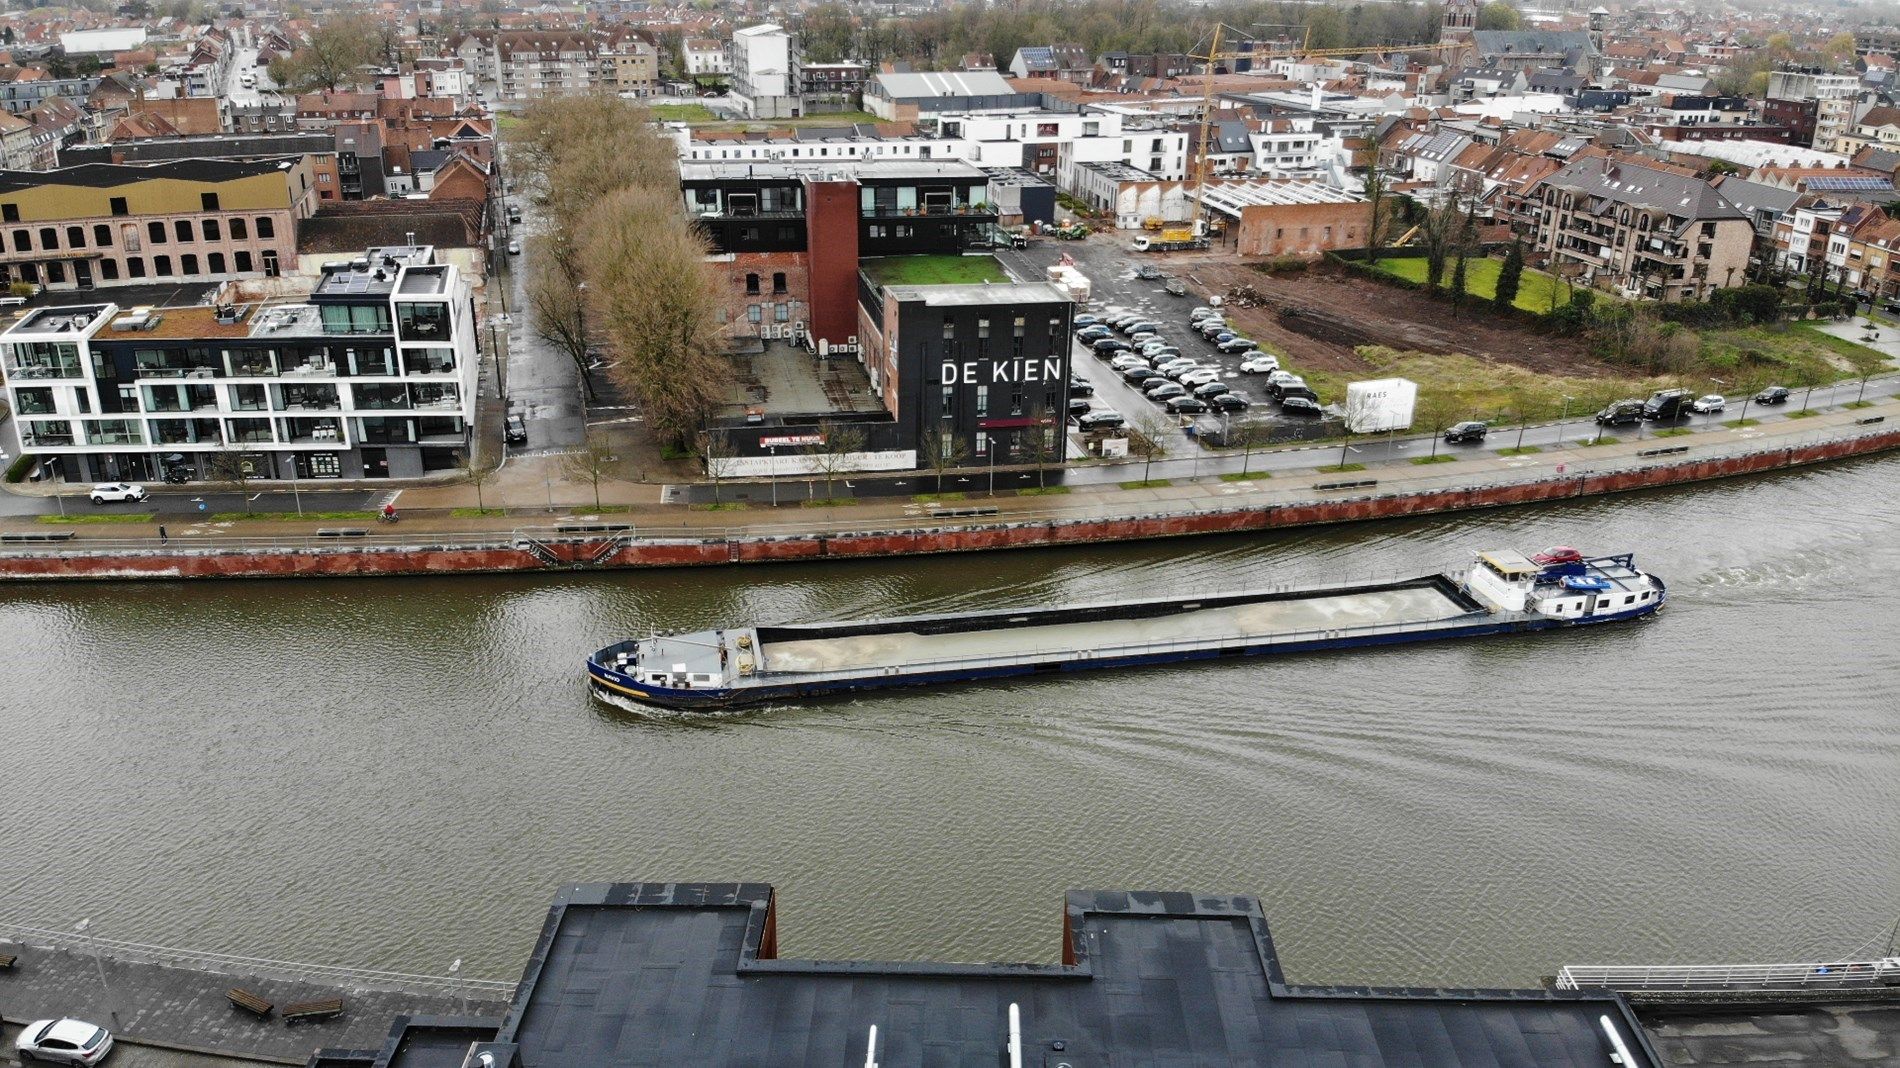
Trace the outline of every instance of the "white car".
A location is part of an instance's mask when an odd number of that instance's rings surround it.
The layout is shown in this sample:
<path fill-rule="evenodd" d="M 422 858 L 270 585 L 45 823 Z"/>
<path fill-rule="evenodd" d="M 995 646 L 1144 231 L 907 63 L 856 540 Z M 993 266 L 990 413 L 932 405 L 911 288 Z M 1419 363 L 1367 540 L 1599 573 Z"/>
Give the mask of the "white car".
<path fill-rule="evenodd" d="M 48 1061 L 80 1065 L 96 1065 L 106 1057 L 113 1047 L 113 1039 L 105 1029 L 76 1019 L 65 1018 L 54 1020 L 40 1020 L 25 1025 L 16 1043 L 16 1051 L 21 1062 Z"/>
<path fill-rule="evenodd" d="M 1726 408 L 1725 398 L 1721 395 L 1710 394 L 1700 397 L 1691 403 L 1691 410 L 1696 413 L 1703 414 L 1722 413 Z"/>
<path fill-rule="evenodd" d="M 1191 387 L 1202 385 L 1219 380 L 1220 376 L 1217 370 L 1210 368 L 1199 368 L 1181 375 L 1179 381 L 1184 385 Z"/>
<path fill-rule="evenodd" d="M 507 246 L 507 252 L 512 255 L 521 253 L 521 246 L 518 240 L 511 240 Z"/>
<path fill-rule="evenodd" d="M 1189 323 L 1196 323 L 1209 318 L 1218 317 L 1218 313 L 1209 307 L 1200 306 L 1191 310 L 1188 314 Z"/>
<path fill-rule="evenodd" d="M 1279 359 L 1275 356 L 1262 353 L 1249 357 L 1240 364 L 1240 371 L 1247 373 L 1269 373 L 1280 369 Z"/>
<path fill-rule="evenodd" d="M 114 502 L 140 502 L 146 500 L 147 492 L 141 485 L 116 482 L 96 484 L 90 490 L 89 497 L 93 504 L 102 504 Z"/>

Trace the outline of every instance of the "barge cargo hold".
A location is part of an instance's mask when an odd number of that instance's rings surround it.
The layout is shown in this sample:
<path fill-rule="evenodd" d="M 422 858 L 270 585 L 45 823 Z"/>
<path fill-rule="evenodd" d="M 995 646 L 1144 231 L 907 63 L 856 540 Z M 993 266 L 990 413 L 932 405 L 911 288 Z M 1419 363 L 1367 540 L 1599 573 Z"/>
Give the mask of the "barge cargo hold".
<path fill-rule="evenodd" d="M 1637 569 L 1630 554 L 1586 559 L 1571 549 L 1555 549 L 1533 558 L 1514 552 L 1481 552 L 1470 569 L 1381 583 L 1319 585 L 1305 588 L 1043 608 L 947 614 L 844 622 L 740 627 L 623 641 L 595 652 L 586 664 L 591 687 L 603 697 L 680 710 L 712 710 L 853 691 L 1192 660 L 1323 650 L 1573 627 L 1640 618 L 1660 609 L 1667 593 L 1662 581 Z"/>

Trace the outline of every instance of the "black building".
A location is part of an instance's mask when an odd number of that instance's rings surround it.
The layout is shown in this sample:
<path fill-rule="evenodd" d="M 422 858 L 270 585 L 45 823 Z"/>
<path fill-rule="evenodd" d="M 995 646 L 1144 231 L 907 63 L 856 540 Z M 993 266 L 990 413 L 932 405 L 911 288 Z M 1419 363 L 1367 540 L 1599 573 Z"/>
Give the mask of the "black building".
<path fill-rule="evenodd" d="M 954 252 L 989 246 L 997 215 L 989 194 L 989 176 L 979 168 L 957 161 L 871 162 L 818 160 L 808 163 L 690 162 L 680 165 L 684 206 L 711 242 L 715 253 L 800 252 L 808 250 L 811 230 L 807 219 L 806 182 L 847 181 L 858 186 L 859 254 L 866 256 Z"/>

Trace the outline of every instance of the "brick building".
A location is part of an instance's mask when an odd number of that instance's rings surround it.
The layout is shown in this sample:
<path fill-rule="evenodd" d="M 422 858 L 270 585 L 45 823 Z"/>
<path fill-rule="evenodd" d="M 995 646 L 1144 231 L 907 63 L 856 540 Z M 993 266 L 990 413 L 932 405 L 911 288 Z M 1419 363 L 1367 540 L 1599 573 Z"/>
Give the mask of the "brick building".
<path fill-rule="evenodd" d="M 1210 184 L 1203 198 L 1208 210 L 1228 219 L 1223 238 L 1242 257 L 1318 256 L 1328 251 L 1363 247 L 1370 208 L 1357 191 L 1337 189 L 1314 181 L 1263 181 L 1229 181 Z"/>
<path fill-rule="evenodd" d="M 1712 290 L 1746 283 L 1754 235 L 1753 219 L 1709 182 L 1678 168 L 1665 169 L 1612 156 L 1592 155 L 1575 159 L 1541 183 L 1542 204 L 1532 241 L 1557 272 L 1567 268 L 1588 283 L 1617 289 L 1628 295 L 1670 301 L 1704 299 Z"/>

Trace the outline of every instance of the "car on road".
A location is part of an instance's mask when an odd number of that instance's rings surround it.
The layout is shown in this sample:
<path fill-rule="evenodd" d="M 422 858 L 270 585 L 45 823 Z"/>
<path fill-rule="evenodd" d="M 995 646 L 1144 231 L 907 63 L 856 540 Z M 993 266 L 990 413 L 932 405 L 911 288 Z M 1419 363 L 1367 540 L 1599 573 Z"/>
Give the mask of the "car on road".
<path fill-rule="evenodd" d="M 1084 397 L 1071 397 L 1068 401 L 1067 409 L 1070 416 L 1080 416 L 1089 412 L 1093 408 L 1090 400 Z"/>
<path fill-rule="evenodd" d="M 1257 349 L 1257 343 L 1250 339 L 1239 336 L 1235 336 L 1218 342 L 1216 348 L 1225 353 L 1240 353 Z"/>
<path fill-rule="evenodd" d="M 1072 378 L 1068 385 L 1068 396 L 1073 397 L 1089 397 L 1094 395 L 1095 390 L 1091 382 L 1084 378 Z"/>
<path fill-rule="evenodd" d="M 1251 401 L 1243 394 L 1228 392 L 1223 392 L 1205 400 L 1213 410 L 1225 412 L 1235 412 L 1244 411 L 1251 405 Z"/>
<path fill-rule="evenodd" d="M 95 484 L 89 492 L 89 499 L 95 504 L 144 501 L 147 497 L 147 492 L 142 485 L 118 482 Z"/>
<path fill-rule="evenodd" d="M 1599 426 L 1628 425 L 1639 423 L 1643 418 L 1644 401 L 1631 398 L 1614 402 L 1598 412 L 1594 419 Z"/>
<path fill-rule="evenodd" d="M 1447 444 L 1483 442 L 1488 434 L 1488 424 L 1481 421 L 1463 421 L 1446 428 L 1442 436 Z"/>
<path fill-rule="evenodd" d="M 524 445 L 528 443 L 529 438 L 524 418 L 519 413 L 511 413 L 506 417 L 504 434 L 506 443 L 510 445 Z"/>
<path fill-rule="evenodd" d="M 1165 402 L 1165 409 L 1172 414 L 1202 414 L 1209 410 L 1207 403 L 1198 398 L 1184 395 L 1167 398 Z"/>
<path fill-rule="evenodd" d="M 16 1051 L 21 1062 L 44 1061 L 81 1065 L 97 1065 L 110 1053 L 113 1047 L 113 1037 L 103 1028 L 75 1019 L 63 1018 L 30 1022 L 23 1028 L 16 1042 Z"/>
<path fill-rule="evenodd" d="M 1164 401 L 1173 397 L 1184 396 L 1187 392 L 1187 388 L 1175 382 L 1164 381 L 1143 391 L 1151 400 Z"/>
<path fill-rule="evenodd" d="M 1183 384 L 1191 387 L 1219 381 L 1219 371 L 1213 368 L 1196 368 L 1181 375 L 1178 380 Z"/>
<path fill-rule="evenodd" d="M 1116 428 L 1125 425 L 1126 419 L 1121 413 L 1108 409 L 1090 411 L 1077 420 L 1079 428 L 1085 430 Z"/>
<path fill-rule="evenodd" d="M 1659 421 L 1674 421 L 1685 417 L 1689 414 L 1693 396 L 1688 390 L 1678 388 L 1661 390 L 1652 394 L 1644 406 L 1644 418 Z"/>
<path fill-rule="evenodd" d="M 1724 412 L 1727 404 L 1724 396 L 1717 394 L 1710 394 L 1697 398 L 1691 405 L 1691 410 L 1698 414 L 1714 414 Z"/>
<path fill-rule="evenodd" d="M 1791 395 L 1791 391 L 1786 387 L 1776 385 L 1767 387 L 1754 396 L 1754 401 L 1759 404 L 1772 405 L 1785 403 Z"/>
<path fill-rule="evenodd" d="M 1291 397 L 1283 400 L 1281 406 L 1281 413 L 1286 416 L 1311 417 L 1320 417 L 1324 412 L 1316 400 L 1303 397 Z"/>
<path fill-rule="evenodd" d="M 521 246 L 519 240 L 509 240 L 507 247 L 507 252 L 511 255 L 518 255 L 521 251 Z"/>
<path fill-rule="evenodd" d="M 1261 353 L 1256 355 L 1244 358 L 1240 366 L 1240 370 L 1245 373 L 1267 373 L 1281 369 L 1278 358 L 1270 354 Z"/>

